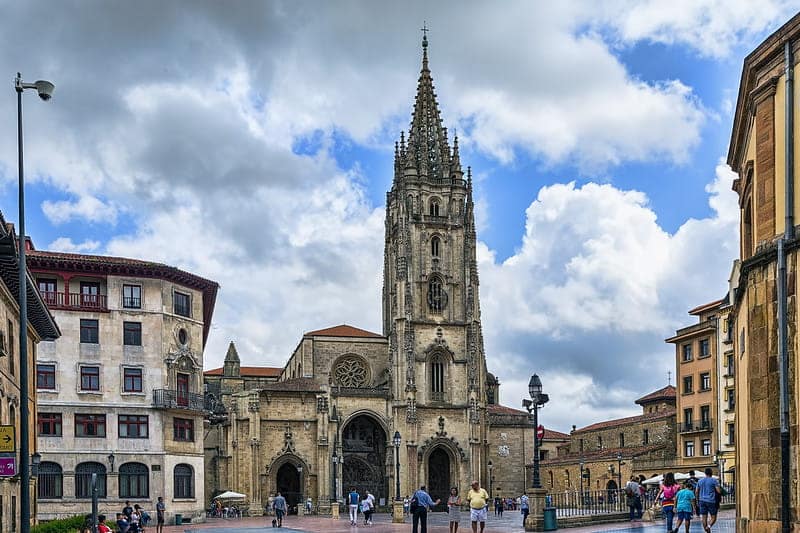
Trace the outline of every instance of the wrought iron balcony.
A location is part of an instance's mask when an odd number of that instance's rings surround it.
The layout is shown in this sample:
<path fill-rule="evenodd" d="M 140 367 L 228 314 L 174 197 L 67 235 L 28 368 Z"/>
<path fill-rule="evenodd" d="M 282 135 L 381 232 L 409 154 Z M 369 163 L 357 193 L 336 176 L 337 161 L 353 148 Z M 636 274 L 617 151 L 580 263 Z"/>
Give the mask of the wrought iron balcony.
<path fill-rule="evenodd" d="M 155 389 L 153 392 L 153 408 L 203 412 L 205 409 L 205 400 L 204 395 L 182 391 L 167 389 Z"/>
<path fill-rule="evenodd" d="M 711 421 L 700 421 L 698 422 L 685 422 L 680 424 L 678 428 L 679 433 L 702 432 L 709 432 L 712 430 Z"/>
<path fill-rule="evenodd" d="M 98 294 L 68 293 L 57 291 L 48 291 L 40 293 L 44 301 L 48 307 L 53 308 L 76 310 L 101 311 L 107 311 L 107 296 Z"/>

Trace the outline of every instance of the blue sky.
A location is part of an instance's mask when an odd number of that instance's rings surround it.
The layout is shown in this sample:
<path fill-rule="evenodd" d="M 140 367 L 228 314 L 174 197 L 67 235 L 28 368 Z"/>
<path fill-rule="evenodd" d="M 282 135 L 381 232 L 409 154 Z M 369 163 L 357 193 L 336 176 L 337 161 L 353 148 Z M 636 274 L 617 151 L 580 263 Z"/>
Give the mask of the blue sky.
<path fill-rule="evenodd" d="M 558 430 L 636 411 L 632 400 L 665 385 L 673 351 L 662 340 L 692 321 L 686 310 L 724 295 L 732 261 L 738 252 L 736 197 L 730 190 L 733 173 L 724 165 L 743 57 L 798 10 L 796 1 L 616 1 L 547 5 L 543 3 L 417 2 L 237 2 L 232 9 L 215 2 L 57 4 L 0 0 L 4 45 L 0 58 L 10 88 L 0 107 L 8 131 L 0 137 L 0 208 L 10 222 L 17 219 L 13 76 L 20 69 L 26 79 L 49 78 L 57 85 L 52 102 L 25 97 L 28 232 L 40 249 L 120 255 L 170 263 L 222 283 L 205 359 L 207 369 L 220 365 L 229 341 L 235 341 L 244 364 L 282 366 L 303 332 L 343 323 L 379 331 L 384 200 L 391 179 L 394 142 L 409 123 L 420 65 L 422 20 L 429 26 L 431 68 L 445 125 L 459 134 L 462 162 L 474 170 L 479 230 L 482 307 L 488 366 L 502 380 L 501 401 L 517 407 L 531 373 L 538 372 L 553 393 L 543 420 Z"/>

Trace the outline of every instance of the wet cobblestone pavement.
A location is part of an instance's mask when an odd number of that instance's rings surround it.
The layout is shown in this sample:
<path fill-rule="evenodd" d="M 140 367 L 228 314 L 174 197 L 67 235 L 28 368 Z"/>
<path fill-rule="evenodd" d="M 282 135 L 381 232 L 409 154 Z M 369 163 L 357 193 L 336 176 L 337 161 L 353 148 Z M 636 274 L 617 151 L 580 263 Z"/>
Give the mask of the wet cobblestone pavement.
<path fill-rule="evenodd" d="M 283 528 L 271 528 L 270 523 L 272 517 L 259 517 L 225 520 L 213 519 L 203 524 L 165 527 L 164 533 L 228 533 L 244 531 L 280 533 L 407 533 L 411 531 L 411 519 L 407 516 L 404 524 L 393 524 L 389 514 L 375 514 L 373 525 L 350 526 L 346 514 L 336 521 L 327 516 L 286 517 Z M 608 533 L 657 533 L 666 531 L 664 521 L 657 522 L 623 522 L 559 529 L 571 533 L 603 532 Z M 499 532 L 520 533 L 524 531 L 519 512 L 507 512 L 502 518 L 490 516 L 486 524 L 485 533 Z M 735 529 L 734 510 L 720 512 L 720 518 L 712 529 L 713 533 L 733 533 Z M 428 532 L 433 533 L 448 533 L 447 515 L 443 513 L 429 513 L 428 518 Z M 462 520 L 458 529 L 459 533 L 471 533 L 470 524 L 467 517 Z M 701 521 L 696 519 L 692 521 L 690 533 L 703 533 Z M 148 533 L 154 533 L 154 529 L 148 528 Z"/>

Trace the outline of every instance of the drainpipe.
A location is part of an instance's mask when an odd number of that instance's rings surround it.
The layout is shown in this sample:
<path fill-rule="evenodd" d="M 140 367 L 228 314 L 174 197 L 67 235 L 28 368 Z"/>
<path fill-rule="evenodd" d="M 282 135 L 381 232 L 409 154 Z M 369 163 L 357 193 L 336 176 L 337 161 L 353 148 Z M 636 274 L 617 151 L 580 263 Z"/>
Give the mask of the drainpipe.
<path fill-rule="evenodd" d="M 777 295 L 778 303 L 778 339 L 780 414 L 781 493 L 781 514 L 782 532 L 787 533 L 791 532 L 790 448 L 788 376 L 789 372 L 788 356 L 787 291 L 787 278 L 785 244 L 794 240 L 793 203 L 793 167 L 794 163 L 793 144 L 794 117 L 793 112 L 793 60 L 792 43 L 788 41 L 784 44 L 785 58 L 785 210 L 785 233 L 778 241 L 777 259 L 778 263 Z"/>

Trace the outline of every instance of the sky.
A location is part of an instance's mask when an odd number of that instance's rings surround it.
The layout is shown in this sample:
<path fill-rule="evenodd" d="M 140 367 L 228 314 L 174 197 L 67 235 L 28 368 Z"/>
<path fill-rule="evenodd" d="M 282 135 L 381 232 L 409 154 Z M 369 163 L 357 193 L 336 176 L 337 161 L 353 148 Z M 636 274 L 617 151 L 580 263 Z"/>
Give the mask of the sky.
<path fill-rule="evenodd" d="M 480 294 L 488 369 L 501 380 L 500 402 L 520 408 L 530 374 L 538 373 L 551 399 L 539 415 L 544 426 L 560 430 L 639 412 L 634 400 L 667 384 L 675 350 L 663 340 L 696 320 L 687 310 L 725 296 L 732 262 L 738 255 L 738 206 L 726 157 L 743 58 L 798 10 L 800 2 L 773 0 L 600 0 L 593 2 L 355 1 L 113 2 L 0 0 L 0 72 L 6 73 L 7 96 L 0 99 L 0 209 L 9 221 L 17 221 L 16 71 L 28 82 L 47 78 L 57 86 L 50 102 L 25 94 L 26 229 L 38 249 L 124 256 L 171 264 L 221 283 L 205 357 L 205 368 L 220 367 L 229 341 L 235 341 L 243 365 L 283 366 L 304 332 L 345 323 L 380 333 L 385 193 L 391 187 L 394 142 L 408 129 L 421 63 L 421 26 L 428 26 L 430 64 L 445 127 L 459 135 L 462 164 L 473 168 L 479 247 Z"/>

